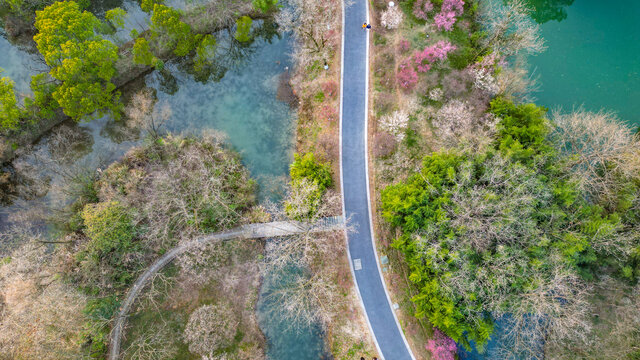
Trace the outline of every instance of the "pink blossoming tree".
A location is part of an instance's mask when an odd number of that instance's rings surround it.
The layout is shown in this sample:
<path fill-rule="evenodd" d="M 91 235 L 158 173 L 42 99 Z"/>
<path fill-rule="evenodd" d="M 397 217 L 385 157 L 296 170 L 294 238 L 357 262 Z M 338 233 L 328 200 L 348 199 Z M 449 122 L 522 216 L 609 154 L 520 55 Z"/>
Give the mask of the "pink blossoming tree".
<path fill-rule="evenodd" d="M 447 56 L 449 52 L 453 51 L 457 48 L 449 42 L 445 41 L 439 41 L 439 42 L 431 46 L 425 48 L 424 50 L 416 52 L 414 55 L 414 61 L 417 67 L 418 72 L 426 72 L 431 69 L 431 65 L 437 61 L 443 61 Z"/>
<path fill-rule="evenodd" d="M 426 347 L 432 354 L 434 360 L 455 360 L 455 356 L 457 349 L 456 343 L 442 332 L 436 328 L 434 334 L 433 339 L 429 340 Z"/>
<path fill-rule="evenodd" d="M 441 10 L 434 18 L 435 23 L 436 27 L 440 30 L 451 31 L 456 21 L 458 16 L 462 15 L 463 11 L 464 1 L 462 0 L 444 0 L 442 5 Z"/>
<path fill-rule="evenodd" d="M 413 15 L 417 18 L 424 20 L 428 20 L 428 13 L 432 11 L 434 7 L 433 2 L 432 4 L 430 0 L 417 0 L 414 2 L 413 11 Z"/>
<path fill-rule="evenodd" d="M 397 74 L 397 80 L 400 86 L 405 89 L 412 89 L 418 81 L 418 75 L 417 73 L 409 61 L 408 60 L 399 65 L 399 70 Z"/>

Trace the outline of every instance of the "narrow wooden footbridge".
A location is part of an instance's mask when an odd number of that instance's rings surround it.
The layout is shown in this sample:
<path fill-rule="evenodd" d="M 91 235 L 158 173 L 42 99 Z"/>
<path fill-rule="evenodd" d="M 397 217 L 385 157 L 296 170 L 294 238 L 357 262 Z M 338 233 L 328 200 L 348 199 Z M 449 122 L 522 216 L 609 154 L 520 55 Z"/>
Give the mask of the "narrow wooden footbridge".
<path fill-rule="evenodd" d="M 211 243 L 236 239 L 260 239 L 287 236 L 304 233 L 314 233 L 345 229 L 345 222 L 342 216 L 324 218 L 312 223 L 307 223 L 292 221 L 282 221 L 266 223 L 248 224 L 232 229 L 203 236 L 182 244 L 170 250 L 152 264 L 135 282 L 129 290 L 116 318 L 111 334 L 109 349 L 109 360 L 119 360 L 122 334 L 128 314 L 135 300 L 139 294 L 156 273 L 167 265 L 178 256 L 188 251 L 195 246 L 204 243 Z"/>

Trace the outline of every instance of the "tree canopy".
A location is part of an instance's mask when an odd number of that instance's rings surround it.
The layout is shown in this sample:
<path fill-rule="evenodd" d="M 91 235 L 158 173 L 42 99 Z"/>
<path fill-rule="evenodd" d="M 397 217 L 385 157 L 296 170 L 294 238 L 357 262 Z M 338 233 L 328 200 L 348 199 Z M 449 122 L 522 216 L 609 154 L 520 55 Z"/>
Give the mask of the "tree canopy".
<path fill-rule="evenodd" d="M 17 129 L 21 112 L 14 90 L 14 83 L 9 77 L 0 77 L 0 132 Z M 3 71 L 0 68 L 0 73 Z"/>
<path fill-rule="evenodd" d="M 586 295 L 589 282 L 606 266 L 608 272 L 628 277 L 636 271 L 631 253 L 638 248 L 637 237 L 629 232 L 632 224 L 615 209 L 605 208 L 580 191 L 565 160 L 553 146 L 548 137 L 551 128 L 544 116 L 545 110 L 532 104 L 516 105 L 498 97 L 491 104 L 491 114 L 500 118 L 497 137 L 489 150 L 471 153 L 461 151 L 437 152 L 425 157 L 421 171 L 405 182 L 387 187 L 382 193 L 383 217 L 403 232 L 393 245 L 405 253 L 411 276 L 420 293 L 414 297 L 418 317 L 427 316 L 432 323 L 454 340 L 467 346 L 474 340 L 480 348 L 489 338 L 495 318 L 507 319 L 517 327 L 513 333 L 531 333 L 529 345 L 515 351 L 536 351 L 535 343 L 543 336 L 561 341 L 584 329 L 580 325 L 588 316 Z"/>
<path fill-rule="evenodd" d="M 52 94 L 53 99 L 61 106 L 65 114 L 77 120 L 96 111 L 102 112 L 106 110 L 116 111 L 119 103 L 119 95 L 115 90 L 115 85 L 110 81 L 116 74 L 115 62 L 118 58 L 118 48 L 110 41 L 102 38 L 94 29 L 101 23 L 94 15 L 86 11 L 81 11 L 80 7 L 74 0 L 55 3 L 36 13 L 36 19 L 35 26 L 39 33 L 33 37 L 39 51 L 43 56 L 47 65 L 51 68 L 49 73 L 53 79 L 57 80 L 58 85 Z"/>

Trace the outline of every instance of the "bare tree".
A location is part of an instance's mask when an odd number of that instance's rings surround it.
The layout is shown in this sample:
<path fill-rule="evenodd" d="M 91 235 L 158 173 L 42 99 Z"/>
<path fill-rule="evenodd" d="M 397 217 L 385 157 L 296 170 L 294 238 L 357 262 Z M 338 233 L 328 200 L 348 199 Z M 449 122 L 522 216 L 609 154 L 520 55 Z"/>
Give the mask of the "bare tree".
<path fill-rule="evenodd" d="M 578 183 L 583 191 L 609 205 L 614 205 L 620 190 L 626 180 L 638 178 L 640 173 L 640 143 L 637 139 L 632 128 L 618 120 L 614 114 L 602 111 L 595 113 L 580 108 L 568 114 L 563 114 L 558 111 L 552 112 L 553 126 L 552 139 L 563 155 L 576 176 Z"/>
<path fill-rule="evenodd" d="M 165 123 L 172 115 L 172 110 L 166 101 L 156 107 L 157 100 L 155 97 L 152 89 L 146 88 L 134 94 L 126 109 L 126 113 L 133 126 L 143 128 L 155 139 L 161 136 L 160 130 Z"/>
<path fill-rule="evenodd" d="M 278 307 L 272 307 L 272 311 L 284 311 L 278 314 L 281 319 L 287 321 L 289 325 L 295 328 L 311 324 L 327 324 L 336 314 L 347 299 L 340 293 L 336 283 L 336 265 L 329 261 L 345 245 L 341 232 L 319 233 L 303 233 L 283 238 L 270 240 L 267 244 L 262 269 L 267 285 L 271 290 L 265 297 L 267 301 L 277 303 Z M 337 193 L 330 191 L 323 198 L 315 212 L 305 220 L 312 224 L 323 217 L 337 214 L 340 200 Z M 305 204 L 305 192 L 290 192 L 286 201 L 290 204 Z M 283 219 L 288 214 L 280 207 L 271 206 L 270 210 L 274 218 Z"/>
<path fill-rule="evenodd" d="M 545 49 L 544 41 L 540 35 L 539 27 L 529 16 L 530 10 L 526 5 L 525 0 L 513 0 L 506 2 L 494 0 L 480 1 L 479 20 L 488 33 L 487 37 L 483 38 L 482 43 L 484 48 L 481 53 L 489 49 L 503 56 L 509 56 L 531 54 L 539 53 Z"/>
<path fill-rule="evenodd" d="M 223 302 L 220 302 L 214 305 L 204 305 L 195 310 L 190 316 L 184 332 L 185 341 L 189 344 L 189 351 L 204 356 L 211 356 L 213 352 L 232 343 L 233 339 L 237 332 L 238 322 L 234 319 L 232 309 L 229 305 Z"/>
<path fill-rule="evenodd" d="M 314 61 L 325 61 L 331 58 L 331 55 L 336 51 L 338 44 L 338 39 L 341 15 L 339 2 L 334 0 L 327 1 L 313 0 L 291 0 L 288 5 L 276 15 L 276 20 L 283 32 L 291 31 L 294 35 L 299 40 L 300 48 L 295 50 L 294 57 L 298 66 L 305 67 L 314 63 Z"/>
<path fill-rule="evenodd" d="M 62 282 L 56 274 L 56 268 L 50 265 L 53 257 L 46 250 L 46 246 L 32 240 L 12 253 L 11 259 L 0 266 L 0 358 L 5 359 L 25 358 L 32 359 L 85 359 L 82 346 L 84 342 L 80 329 L 86 320 L 82 313 L 87 299 L 74 288 Z"/>

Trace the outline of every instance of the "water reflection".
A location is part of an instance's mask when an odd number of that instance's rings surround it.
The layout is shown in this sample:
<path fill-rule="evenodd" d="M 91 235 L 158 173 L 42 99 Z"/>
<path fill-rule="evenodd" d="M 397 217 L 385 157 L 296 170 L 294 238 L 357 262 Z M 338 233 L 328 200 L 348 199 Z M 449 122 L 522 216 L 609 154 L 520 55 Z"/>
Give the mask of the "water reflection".
<path fill-rule="evenodd" d="M 523 1 L 532 9 L 531 17 L 539 24 L 545 23 L 551 20 L 554 20 L 559 22 L 565 20 L 567 17 L 566 7 L 567 7 L 573 4 L 574 0 L 527 0 Z"/>

